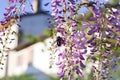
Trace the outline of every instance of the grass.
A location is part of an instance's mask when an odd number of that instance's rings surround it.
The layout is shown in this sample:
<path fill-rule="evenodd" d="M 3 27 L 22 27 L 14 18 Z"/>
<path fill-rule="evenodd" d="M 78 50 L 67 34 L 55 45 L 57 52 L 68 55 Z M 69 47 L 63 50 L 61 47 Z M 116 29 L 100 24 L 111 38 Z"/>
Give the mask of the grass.
<path fill-rule="evenodd" d="M 1 78 L 0 80 L 35 80 L 35 76 L 31 75 L 28 75 L 24 74 L 19 76 L 5 77 Z"/>

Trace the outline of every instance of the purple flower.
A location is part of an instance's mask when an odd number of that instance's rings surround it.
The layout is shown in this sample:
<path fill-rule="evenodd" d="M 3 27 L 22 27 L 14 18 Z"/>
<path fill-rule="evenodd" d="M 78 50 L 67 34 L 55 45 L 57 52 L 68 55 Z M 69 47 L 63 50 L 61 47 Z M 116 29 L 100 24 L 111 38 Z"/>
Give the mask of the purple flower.
<path fill-rule="evenodd" d="M 76 15 L 80 12 L 76 10 L 77 6 L 76 8 L 77 3 L 79 6 L 78 0 L 52 0 L 52 5 L 51 3 L 52 11 L 52 15 L 55 22 L 56 30 L 56 32 L 60 33 L 60 36 L 57 35 L 57 47 L 53 45 L 56 50 L 61 49 L 59 50 L 63 49 L 63 50 L 58 56 L 58 63 L 56 64 L 61 71 L 57 74 L 63 79 L 67 74 L 68 80 L 75 79 L 78 79 L 78 77 L 76 78 L 73 76 L 71 78 L 71 74 L 75 73 L 73 72 L 75 71 L 77 75 L 83 77 L 83 74 L 81 70 L 87 66 L 83 63 L 85 59 L 83 55 L 87 53 L 87 47 L 90 47 L 91 54 L 89 59 L 92 59 L 93 63 L 99 59 L 96 59 L 96 55 L 99 55 L 103 57 L 101 58 L 105 58 L 111 56 L 112 50 L 114 51 L 115 50 L 111 48 L 112 46 L 115 47 L 119 45 L 120 41 L 118 39 L 120 28 L 120 18 L 119 14 L 120 14 L 118 10 L 117 11 L 115 10 L 109 9 L 109 12 L 106 8 L 104 13 L 104 11 L 101 10 L 101 6 L 103 8 L 102 4 L 98 2 L 93 2 L 93 9 L 92 14 L 93 12 L 93 17 L 90 18 L 89 21 L 82 22 L 82 26 L 81 24 L 79 31 L 78 29 L 79 25 L 79 22 L 76 21 Z M 105 69 L 99 70 L 105 73 L 107 72 L 103 71 Z M 105 17 L 105 12 L 107 12 L 108 13 Z M 100 59 L 100 63 L 101 63 L 103 59 Z M 110 45 L 108 45 L 108 42 L 110 42 Z M 111 39 L 115 39 L 115 41 L 114 41 Z M 89 2 L 88 5 L 90 5 Z M 104 48 L 105 50 L 105 51 L 103 50 Z M 85 32 L 88 31 L 87 33 Z M 103 67 L 102 65 L 101 67 Z M 117 31 L 119 32 L 116 32 Z"/>
<path fill-rule="evenodd" d="M 81 60 L 85 60 L 86 59 L 82 56 L 84 55 L 79 54 L 81 55 L 79 56 Z"/>
<path fill-rule="evenodd" d="M 22 0 L 18 0 L 19 3 L 22 3 L 24 1 Z"/>
<path fill-rule="evenodd" d="M 93 36 L 90 40 L 87 41 L 87 43 L 91 43 L 96 37 L 97 36 Z"/>
<path fill-rule="evenodd" d="M 63 63 L 59 61 L 59 62 L 56 63 L 56 65 L 61 65 Z"/>
<path fill-rule="evenodd" d="M 98 51 L 98 49 L 94 49 L 96 48 L 89 50 L 93 53 Z"/>
<path fill-rule="evenodd" d="M 74 53 L 76 52 L 72 53 L 72 57 L 73 56 L 76 58 L 79 56 L 78 53 Z"/>
<path fill-rule="evenodd" d="M 17 0 L 10 0 L 8 1 L 12 3 L 16 1 Z"/>
<path fill-rule="evenodd" d="M 60 64 L 59 68 L 62 69 L 64 69 L 66 65 L 64 64 Z"/>
<path fill-rule="evenodd" d="M 80 66 L 83 68 L 87 67 L 84 65 L 82 61 L 80 61 Z"/>
<path fill-rule="evenodd" d="M 74 0 L 68 0 L 73 4 L 75 4 L 77 2 Z"/>
<path fill-rule="evenodd" d="M 116 27 L 118 32 L 120 32 L 120 25 L 117 25 Z"/>
<path fill-rule="evenodd" d="M 59 60 L 60 58 L 64 59 L 65 55 L 64 53 L 59 53 L 58 56 Z"/>
<path fill-rule="evenodd" d="M 49 5 L 49 2 L 43 5 L 47 6 Z"/>
<path fill-rule="evenodd" d="M 92 21 L 96 21 L 98 19 L 96 17 L 92 17 L 88 20 Z"/>
<path fill-rule="evenodd" d="M 79 67 L 76 67 L 76 73 L 82 77 L 84 77 L 84 76 L 80 70 Z"/>
<path fill-rule="evenodd" d="M 102 17 L 101 11 L 100 11 L 99 7 L 94 7 L 93 10 L 95 14 L 95 17 L 100 18 Z"/>
<path fill-rule="evenodd" d="M 57 73 L 60 77 L 61 78 L 63 78 L 65 75 L 64 71 L 61 71 Z"/>
<path fill-rule="evenodd" d="M 9 0 L 9 2 L 14 3 L 15 2 L 19 2 L 20 3 L 24 0 Z"/>
<path fill-rule="evenodd" d="M 93 40 L 90 44 L 93 46 L 96 46 L 96 42 L 94 41 Z"/>
<path fill-rule="evenodd" d="M 77 60 L 76 58 L 75 64 L 78 64 L 79 62 L 78 58 Z"/>
<path fill-rule="evenodd" d="M 80 51 L 80 55 L 81 53 L 82 55 L 87 53 L 87 50 L 85 46 L 83 51 Z"/>

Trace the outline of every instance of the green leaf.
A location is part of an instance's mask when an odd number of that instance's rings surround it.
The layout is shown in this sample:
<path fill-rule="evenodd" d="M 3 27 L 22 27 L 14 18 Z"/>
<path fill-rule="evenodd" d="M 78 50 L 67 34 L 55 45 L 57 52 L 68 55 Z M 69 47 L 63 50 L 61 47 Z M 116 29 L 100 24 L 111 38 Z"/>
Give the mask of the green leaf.
<path fill-rule="evenodd" d="M 101 48 L 101 53 L 104 53 L 106 51 L 104 47 L 102 50 Z"/>
<path fill-rule="evenodd" d="M 32 35 L 24 35 L 26 36 L 22 36 L 27 39 L 31 42 L 35 42 L 36 41 L 37 42 L 38 41 L 36 37 Z"/>
<path fill-rule="evenodd" d="M 115 52 L 117 55 L 118 56 L 120 56 L 120 47 L 118 47 L 120 46 L 116 47 Z"/>
<path fill-rule="evenodd" d="M 115 44 L 116 43 L 116 39 L 107 39 L 107 41 L 108 41 Z"/>
<path fill-rule="evenodd" d="M 53 34 L 52 30 L 54 29 L 48 29 L 50 28 L 44 30 L 44 34 L 47 36 L 52 36 Z"/>
<path fill-rule="evenodd" d="M 82 23 L 80 22 L 78 22 L 77 31 L 79 31 L 81 29 L 82 25 Z"/>

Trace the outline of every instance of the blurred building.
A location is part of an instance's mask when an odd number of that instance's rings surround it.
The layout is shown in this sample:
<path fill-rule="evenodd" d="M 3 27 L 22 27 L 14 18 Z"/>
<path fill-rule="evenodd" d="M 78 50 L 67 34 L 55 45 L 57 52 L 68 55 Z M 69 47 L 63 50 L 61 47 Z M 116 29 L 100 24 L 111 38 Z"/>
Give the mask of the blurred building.
<path fill-rule="evenodd" d="M 22 16 L 21 17 L 22 21 L 19 23 L 21 27 L 20 27 L 19 31 L 20 35 L 16 35 L 16 42 L 12 42 L 15 43 L 13 44 L 18 43 L 18 47 L 17 45 L 15 46 L 13 45 L 15 49 L 13 49 L 10 51 L 9 52 L 8 57 L 6 61 L 5 66 L 6 68 L 0 72 L 0 77 L 6 76 L 10 76 L 24 74 L 24 73 L 29 74 L 35 74 L 43 76 L 43 78 L 38 77 L 38 80 L 50 80 L 45 76 L 54 74 L 55 75 L 57 68 L 49 69 L 49 63 L 50 53 L 49 48 L 51 39 L 46 39 L 48 38 L 44 35 L 42 35 L 43 31 L 50 26 L 52 25 L 50 24 L 49 24 L 47 20 L 48 18 L 52 19 L 52 18 L 47 12 L 42 10 L 40 5 L 42 0 L 33 0 L 33 8 L 34 14 L 30 14 Z M 43 39 L 43 42 L 38 42 L 36 43 L 35 41 L 31 42 L 30 41 L 23 38 L 24 35 L 27 35 L 38 36 L 38 37 Z M 19 44 L 18 42 L 19 39 Z M 18 32 L 18 29 L 17 30 Z"/>

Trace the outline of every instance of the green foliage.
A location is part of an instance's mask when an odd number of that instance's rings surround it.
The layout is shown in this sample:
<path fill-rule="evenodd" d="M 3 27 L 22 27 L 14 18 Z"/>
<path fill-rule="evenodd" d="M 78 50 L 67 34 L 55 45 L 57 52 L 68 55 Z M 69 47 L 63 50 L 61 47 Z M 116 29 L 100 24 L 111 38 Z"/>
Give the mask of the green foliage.
<path fill-rule="evenodd" d="M 48 37 L 53 35 L 52 29 L 48 29 L 50 28 L 46 29 L 45 29 L 43 33 L 44 33 L 44 35 L 48 36 Z"/>
<path fill-rule="evenodd" d="M 80 22 L 78 22 L 77 31 L 79 31 L 81 29 L 82 25 L 82 23 Z"/>
<path fill-rule="evenodd" d="M 38 40 L 35 36 L 31 35 L 24 35 L 23 37 L 27 39 L 31 42 L 37 42 Z"/>
<path fill-rule="evenodd" d="M 50 77 L 50 80 L 60 80 L 60 78 L 58 77 Z M 67 76 L 65 79 L 64 77 L 64 80 L 68 80 Z M 79 76 L 79 80 L 83 80 L 80 78 Z"/>
<path fill-rule="evenodd" d="M 94 80 L 93 76 L 93 72 L 91 71 L 92 72 L 88 75 L 88 79 L 90 80 Z"/>
<path fill-rule="evenodd" d="M 25 74 L 18 76 L 6 77 L 1 78 L 0 80 L 35 80 L 35 76 L 31 75 L 25 75 L 27 74 L 23 75 Z"/>
<path fill-rule="evenodd" d="M 120 56 L 120 46 L 117 46 L 115 50 L 115 53 L 118 55 L 116 56 Z"/>
<path fill-rule="evenodd" d="M 23 38 L 27 39 L 29 42 L 37 42 L 45 40 L 44 39 L 44 37 L 48 38 L 46 37 L 51 37 L 53 35 L 53 31 L 52 30 L 54 29 L 50 29 L 48 28 L 44 30 L 43 34 L 42 38 L 43 36 L 43 40 L 40 36 L 40 39 L 39 37 L 28 34 L 29 35 L 23 35 Z"/>
<path fill-rule="evenodd" d="M 120 62 L 117 62 L 118 67 L 117 71 L 112 73 L 111 78 L 111 80 L 116 80 L 116 78 L 119 78 L 117 80 L 120 80 L 120 67 L 119 69 L 120 65 Z"/>
<path fill-rule="evenodd" d="M 119 4 L 119 0 L 111 0 L 110 4 L 111 3 L 113 5 L 117 4 L 118 2 Z"/>

